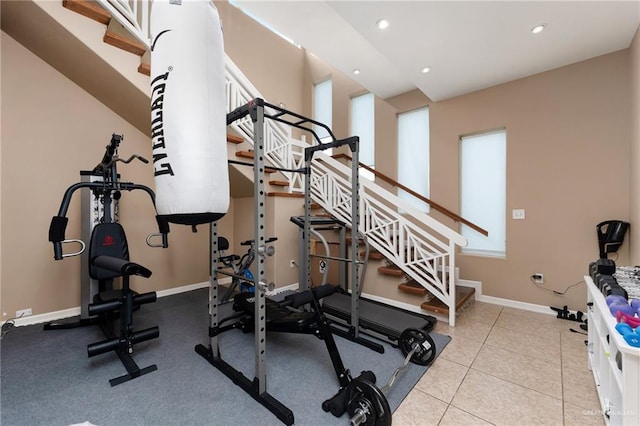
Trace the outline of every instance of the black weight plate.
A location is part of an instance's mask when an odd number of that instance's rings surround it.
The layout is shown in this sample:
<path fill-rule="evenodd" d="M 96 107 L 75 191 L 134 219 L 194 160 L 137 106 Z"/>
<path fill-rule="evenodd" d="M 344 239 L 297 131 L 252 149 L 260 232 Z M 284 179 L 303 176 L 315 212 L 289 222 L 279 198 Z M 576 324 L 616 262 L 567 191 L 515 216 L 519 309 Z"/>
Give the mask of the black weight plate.
<path fill-rule="evenodd" d="M 379 388 L 367 380 L 356 378 L 347 386 L 347 411 L 350 417 L 352 425 L 379 426 L 391 426 L 392 420 L 392 414 L 390 407 L 386 398 Z"/>
<path fill-rule="evenodd" d="M 413 349 L 415 345 L 417 345 L 417 349 L 410 359 L 414 364 L 426 366 L 430 364 L 436 356 L 434 340 L 429 335 L 429 334 L 419 329 L 409 328 L 403 331 L 398 341 L 398 345 L 406 357 Z"/>

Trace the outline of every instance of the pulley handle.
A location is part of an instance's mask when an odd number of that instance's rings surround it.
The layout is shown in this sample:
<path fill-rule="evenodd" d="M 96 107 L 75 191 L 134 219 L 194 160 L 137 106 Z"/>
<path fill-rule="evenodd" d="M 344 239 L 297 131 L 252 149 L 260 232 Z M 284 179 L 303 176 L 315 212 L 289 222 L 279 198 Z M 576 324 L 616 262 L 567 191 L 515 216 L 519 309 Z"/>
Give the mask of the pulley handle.
<path fill-rule="evenodd" d="M 61 241 L 59 246 L 60 248 L 59 253 L 56 249 L 56 245 L 54 242 L 54 257 L 58 260 L 66 257 L 70 257 L 77 256 L 83 253 L 86 248 L 86 244 L 82 240 L 78 239 L 68 239 Z M 70 243 L 78 243 L 81 247 L 79 251 L 71 253 L 64 254 L 62 251 L 62 244 L 67 244 Z M 58 259 L 58 255 L 60 256 Z"/>
<path fill-rule="evenodd" d="M 159 233 L 153 233 L 148 235 L 146 239 L 146 243 L 149 247 L 156 248 L 167 248 L 168 246 L 168 241 L 167 234 L 158 232 Z M 160 242 L 153 242 L 152 239 L 158 237 L 162 238 Z"/>

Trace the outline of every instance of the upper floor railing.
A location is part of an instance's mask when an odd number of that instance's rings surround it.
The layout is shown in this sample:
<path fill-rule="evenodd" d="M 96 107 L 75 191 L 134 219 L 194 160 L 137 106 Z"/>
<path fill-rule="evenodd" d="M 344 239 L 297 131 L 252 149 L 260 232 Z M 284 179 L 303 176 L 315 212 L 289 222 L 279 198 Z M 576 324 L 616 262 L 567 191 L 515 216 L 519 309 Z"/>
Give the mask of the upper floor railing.
<path fill-rule="evenodd" d="M 153 0 L 96 0 L 104 9 L 108 11 L 115 20 L 119 23 L 134 37 L 149 49 L 151 45 L 150 20 L 150 13 Z"/>

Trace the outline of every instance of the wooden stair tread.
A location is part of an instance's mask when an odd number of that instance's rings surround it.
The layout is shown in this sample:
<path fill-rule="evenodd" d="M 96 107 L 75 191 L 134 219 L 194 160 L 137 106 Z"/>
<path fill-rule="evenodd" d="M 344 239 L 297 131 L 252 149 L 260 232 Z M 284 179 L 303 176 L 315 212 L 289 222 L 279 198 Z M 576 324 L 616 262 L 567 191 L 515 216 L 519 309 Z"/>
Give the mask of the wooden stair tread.
<path fill-rule="evenodd" d="M 238 144 L 240 144 L 244 142 L 244 138 L 243 138 L 240 136 L 232 134 L 227 134 L 227 142 Z"/>
<path fill-rule="evenodd" d="M 279 192 L 267 192 L 267 196 L 282 197 L 299 198 L 303 198 L 305 194 L 299 193 Z"/>
<path fill-rule="evenodd" d="M 396 266 L 382 266 L 378 268 L 378 272 L 382 274 L 396 276 L 402 276 L 404 275 L 404 271 Z"/>
<path fill-rule="evenodd" d="M 475 288 L 472 287 L 456 286 L 456 301 L 455 306 L 457 311 L 473 296 L 475 292 Z M 440 314 L 447 315 L 449 314 L 449 307 L 447 306 L 441 301 L 435 297 L 432 300 L 421 303 L 421 309 Z"/>
<path fill-rule="evenodd" d="M 147 76 L 150 76 L 150 64 L 142 63 L 141 63 L 138 68 L 138 72 Z"/>
<path fill-rule="evenodd" d="M 420 296 L 425 296 L 429 293 L 423 286 L 413 280 L 411 281 L 405 282 L 398 285 L 397 289 L 405 293 L 414 294 Z"/>
<path fill-rule="evenodd" d="M 385 258 L 383 254 L 375 251 L 370 251 L 369 254 L 368 258 L 372 260 L 384 260 Z M 360 253 L 360 256 L 364 256 L 365 254 L 364 250 L 363 252 Z"/>
<path fill-rule="evenodd" d="M 103 24 L 108 25 L 111 19 L 111 15 L 103 8 L 94 2 L 79 0 L 63 0 L 63 7 Z"/>
<path fill-rule="evenodd" d="M 127 38 L 112 31 L 107 30 L 103 38 L 103 41 L 108 44 L 119 48 L 131 53 L 141 56 L 146 52 L 146 47 L 141 43 Z"/>
<path fill-rule="evenodd" d="M 269 181 L 269 184 L 276 186 L 281 186 L 285 187 L 289 186 L 289 182 L 284 180 L 279 180 L 275 179 Z"/>
<path fill-rule="evenodd" d="M 235 153 L 236 157 L 244 158 L 248 158 L 252 159 L 254 158 L 254 154 L 253 151 L 249 150 L 250 151 L 238 151 Z"/>

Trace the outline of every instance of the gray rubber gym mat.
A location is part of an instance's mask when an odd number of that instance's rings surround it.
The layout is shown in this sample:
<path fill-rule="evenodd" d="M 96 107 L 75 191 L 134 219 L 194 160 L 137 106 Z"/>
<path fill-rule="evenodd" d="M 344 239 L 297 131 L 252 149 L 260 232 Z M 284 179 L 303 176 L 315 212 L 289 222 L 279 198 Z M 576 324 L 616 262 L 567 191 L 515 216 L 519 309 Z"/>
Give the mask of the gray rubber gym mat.
<path fill-rule="evenodd" d="M 107 381 L 126 372 L 114 352 L 87 358 L 86 345 L 104 338 L 98 328 L 93 326 L 69 330 L 43 331 L 41 325 L 14 328 L 1 340 L 0 381 L 1 407 L 0 424 L 13 426 L 30 425 L 67 425 L 88 421 L 99 426 L 118 425 L 280 425 L 279 420 L 195 352 L 195 344 L 208 343 L 207 289 L 203 289 L 159 299 L 156 303 L 142 306 L 133 316 L 136 329 L 159 325 L 160 338 L 136 345 L 133 357 L 141 368 L 155 363 L 159 370 L 112 388 Z M 337 419 L 321 409 L 321 402 L 338 391 L 338 383 L 323 342 L 313 336 L 273 333 L 268 336 L 266 359 L 268 392 L 293 411 L 297 425 L 344 425 L 348 423 L 347 415 Z M 380 354 L 341 338 L 335 338 L 345 365 L 357 376 L 361 370 L 373 370 L 377 376 L 379 386 L 385 384 L 404 358 L 399 350 L 385 344 L 385 354 Z M 220 337 L 220 350 L 224 359 L 252 379 L 254 369 L 253 335 L 231 330 Z M 392 411 L 396 408 L 427 369 L 410 363 L 387 395 Z M 451 338 L 431 333 L 439 353 Z"/>

